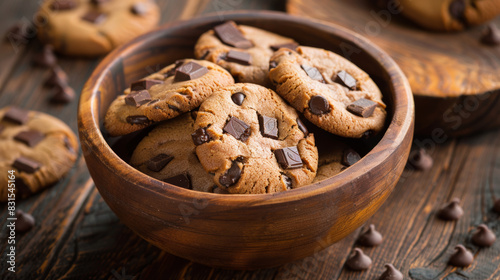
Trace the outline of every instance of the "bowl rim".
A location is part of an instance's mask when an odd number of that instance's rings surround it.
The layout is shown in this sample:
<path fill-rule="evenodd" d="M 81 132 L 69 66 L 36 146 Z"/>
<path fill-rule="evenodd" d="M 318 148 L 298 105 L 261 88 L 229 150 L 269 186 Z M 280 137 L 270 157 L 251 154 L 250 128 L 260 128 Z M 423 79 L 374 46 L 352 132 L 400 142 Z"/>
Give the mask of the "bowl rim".
<path fill-rule="evenodd" d="M 185 201 L 218 199 L 228 206 L 238 207 L 243 202 L 252 201 L 252 205 L 264 205 L 288 202 L 323 194 L 339 187 L 347 188 L 351 185 L 345 182 L 351 182 L 374 169 L 381 163 L 386 161 L 398 148 L 413 128 L 414 114 L 414 106 L 412 94 L 409 83 L 402 71 L 392 58 L 372 42 L 360 35 L 343 27 L 322 21 L 290 15 L 282 12 L 270 11 L 254 11 L 242 10 L 223 13 L 223 21 L 220 14 L 214 13 L 186 20 L 176 21 L 163 25 L 130 41 L 114 50 L 104 58 L 94 70 L 84 86 L 80 98 L 78 108 L 78 131 L 80 136 L 83 153 L 92 153 L 108 168 L 138 188 Z M 299 23 L 340 37 L 358 47 L 375 59 L 386 69 L 390 69 L 390 86 L 396 91 L 393 98 L 395 106 L 391 120 L 382 138 L 360 161 L 348 168 L 349 172 L 342 172 L 330 178 L 302 187 L 284 192 L 269 194 L 236 194 L 224 195 L 197 191 L 186 189 L 157 180 L 139 171 L 124 161 L 113 151 L 104 138 L 100 130 L 100 126 L 98 122 L 99 106 L 96 100 L 100 96 L 99 87 L 108 71 L 125 56 L 143 45 L 153 41 L 169 30 L 173 31 L 186 28 L 193 24 L 220 22 L 231 20 L 237 21 L 246 18 L 252 18 Z M 134 181 L 130 180 L 130 174 L 134 174 Z"/>

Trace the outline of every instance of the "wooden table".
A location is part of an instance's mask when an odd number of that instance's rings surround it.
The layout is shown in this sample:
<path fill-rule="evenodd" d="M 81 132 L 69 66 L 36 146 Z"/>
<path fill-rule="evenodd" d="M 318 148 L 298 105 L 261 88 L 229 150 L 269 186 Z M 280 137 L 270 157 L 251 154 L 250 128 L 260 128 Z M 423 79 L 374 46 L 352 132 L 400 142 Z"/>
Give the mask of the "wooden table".
<path fill-rule="evenodd" d="M 7 270 L 6 241 L 6 205 L 3 205 L 0 216 L 1 232 L 0 247 L 2 252 L 0 270 L 0 279 L 56 279 L 60 278 L 85 279 L 375 279 L 383 272 L 385 263 L 392 263 L 404 273 L 408 279 L 500 279 L 500 240 L 491 248 L 479 249 L 471 244 L 469 239 L 477 224 L 486 223 L 499 235 L 500 229 L 500 216 L 491 210 L 494 199 L 500 198 L 500 131 L 496 130 L 466 138 L 450 139 L 443 141 L 444 137 L 416 139 L 415 146 L 426 148 L 435 160 L 434 168 L 426 172 L 406 170 L 392 195 L 380 210 L 370 220 L 384 236 L 385 240 L 379 247 L 362 249 L 374 260 L 371 268 L 363 272 L 354 272 L 342 267 L 355 246 L 358 230 L 340 242 L 310 257 L 277 268 L 253 271 L 238 271 L 210 268 L 170 255 L 148 244 L 124 226 L 107 206 L 93 185 L 81 156 L 69 175 L 53 187 L 18 204 L 18 208 L 30 213 L 36 218 L 36 226 L 29 232 L 17 235 L 16 276 Z M 0 107 L 12 104 L 49 113 L 63 119 L 76 132 L 76 100 L 68 105 L 53 105 L 48 102 L 50 93 L 41 86 L 48 74 L 47 70 L 31 67 L 31 59 L 40 44 L 33 42 L 15 49 L 8 43 L 0 43 Z M 159 0 L 164 22 L 205 13 L 236 9 L 263 9 L 284 10 L 284 1 L 202 0 L 185 1 Z M 37 1 L 1 1 L 0 6 L 0 33 L 4 34 L 8 27 L 20 19 L 29 20 L 35 11 Z M 60 57 L 60 65 L 70 76 L 70 84 L 78 93 L 99 60 L 80 59 Z M 445 222 L 436 218 L 436 210 L 453 197 L 461 198 L 465 214 L 458 222 Z M 446 263 L 456 244 L 466 244 L 476 255 L 472 265 L 464 269 L 449 267 Z"/>

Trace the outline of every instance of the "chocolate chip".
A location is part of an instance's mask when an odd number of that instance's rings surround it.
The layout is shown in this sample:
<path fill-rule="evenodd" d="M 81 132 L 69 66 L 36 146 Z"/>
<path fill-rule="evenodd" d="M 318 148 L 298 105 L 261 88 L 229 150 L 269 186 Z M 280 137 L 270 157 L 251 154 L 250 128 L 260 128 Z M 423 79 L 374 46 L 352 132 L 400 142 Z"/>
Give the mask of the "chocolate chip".
<path fill-rule="evenodd" d="M 29 112 L 25 110 L 15 107 L 11 107 L 4 115 L 2 120 L 8 121 L 17 124 L 21 125 L 27 122 L 29 118 Z"/>
<path fill-rule="evenodd" d="M 460 200 L 457 198 L 453 198 L 452 200 L 443 207 L 437 212 L 438 217 L 444 220 L 452 221 L 453 220 L 457 220 L 464 214 L 463 210 L 460 205 L 459 206 Z"/>
<path fill-rule="evenodd" d="M 357 162 L 361 159 L 360 155 L 354 150 L 349 148 L 349 149 L 344 150 L 342 160 L 342 164 L 349 167 Z"/>
<path fill-rule="evenodd" d="M 219 177 L 219 183 L 226 188 L 231 186 L 238 182 L 241 176 L 242 171 L 241 170 L 237 162 L 238 161 L 233 161 L 231 167 L 223 174 Z"/>
<path fill-rule="evenodd" d="M 132 116 L 128 116 L 126 119 L 127 123 L 132 124 L 141 124 L 139 125 L 145 124 L 149 124 L 150 122 L 150 121 L 146 116 L 140 115 L 134 115 Z"/>
<path fill-rule="evenodd" d="M 231 97 L 232 101 L 236 104 L 240 106 L 241 106 L 246 96 L 243 92 L 236 92 L 238 93 L 234 93 Z"/>
<path fill-rule="evenodd" d="M 269 64 L 269 70 L 271 70 L 277 67 L 277 65 L 278 65 L 276 61 L 270 61 Z"/>
<path fill-rule="evenodd" d="M 497 199 L 494 204 L 493 209 L 495 212 L 500 213 L 500 199 Z"/>
<path fill-rule="evenodd" d="M 29 130 L 27 131 L 23 131 L 14 136 L 14 139 L 27 145 L 31 147 L 35 146 L 45 138 L 44 134 L 38 131 L 34 130 Z"/>
<path fill-rule="evenodd" d="M 182 188 L 188 189 L 192 189 L 191 182 L 189 175 L 185 173 L 183 173 L 166 179 L 164 180 L 163 181 L 170 184 L 178 186 Z"/>
<path fill-rule="evenodd" d="M 221 41 L 228 45 L 238 48 L 247 49 L 253 47 L 252 42 L 245 38 L 238 28 L 235 22 L 229 21 L 225 23 L 214 27 L 215 34 L 218 36 Z"/>
<path fill-rule="evenodd" d="M 85 15 L 81 17 L 82 20 L 87 21 L 94 24 L 99 24 L 103 22 L 106 18 L 106 14 L 95 11 L 88 11 Z"/>
<path fill-rule="evenodd" d="M 490 23 L 487 27 L 486 31 L 482 37 L 481 38 L 481 42 L 484 44 L 494 46 L 500 45 L 500 30 L 492 23 Z"/>
<path fill-rule="evenodd" d="M 130 10 L 131 12 L 132 13 L 136 15 L 142 15 L 146 14 L 149 10 L 149 6 L 144 3 L 136 3 L 132 5 Z"/>
<path fill-rule="evenodd" d="M 246 124 L 246 123 L 235 117 L 231 117 L 223 129 L 224 132 L 228 133 L 237 139 L 243 142 L 247 140 L 251 133 L 251 131 L 250 126 Z"/>
<path fill-rule="evenodd" d="M 286 185 L 286 189 L 288 190 L 292 189 L 292 185 L 293 183 L 291 178 L 286 175 L 282 173 L 282 178 Z"/>
<path fill-rule="evenodd" d="M 243 65 L 251 65 L 252 59 L 251 55 L 249 53 L 232 50 L 230 50 L 227 54 L 226 60 L 229 62 L 234 62 Z"/>
<path fill-rule="evenodd" d="M 211 139 L 209 135 L 207 133 L 205 128 L 199 128 L 191 135 L 192 137 L 193 142 L 196 146 L 209 142 Z"/>
<path fill-rule="evenodd" d="M 319 115 L 330 112 L 330 105 L 328 101 L 323 96 L 317 95 L 312 97 L 311 98 L 309 102 L 309 108 L 312 113 L 316 115 Z"/>
<path fill-rule="evenodd" d="M 56 65 L 57 61 L 53 51 L 53 47 L 50 45 L 45 45 L 42 50 L 36 53 L 33 57 L 33 64 L 40 67 L 52 67 Z"/>
<path fill-rule="evenodd" d="M 496 240 L 496 236 L 488 226 L 484 224 L 482 224 L 477 227 L 477 231 L 472 235 L 471 239 L 472 243 L 480 247 L 488 247 L 492 246 L 495 242 Z"/>
<path fill-rule="evenodd" d="M 180 109 L 176 106 L 169 104 L 167 105 L 169 109 L 174 110 L 172 111 L 180 112 Z"/>
<path fill-rule="evenodd" d="M 362 98 L 348 105 L 346 109 L 350 112 L 356 115 L 361 117 L 366 118 L 370 117 L 373 113 L 377 105 L 377 103 L 367 99 L 363 98 Z"/>
<path fill-rule="evenodd" d="M 380 245 L 382 243 L 383 239 L 382 235 L 377 231 L 376 230 L 374 225 L 370 224 L 368 228 L 363 234 L 358 237 L 357 243 L 363 246 L 372 247 Z"/>
<path fill-rule="evenodd" d="M 455 0 L 451 2 L 449 8 L 449 12 L 451 16 L 452 17 L 462 22 L 465 22 L 465 18 L 464 13 L 465 15 L 466 4 L 464 0 Z"/>
<path fill-rule="evenodd" d="M 278 162 L 283 169 L 288 169 L 299 168 L 303 166 L 302 160 L 300 156 L 299 152 L 296 146 L 292 146 L 294 147 L 288 147 L 281 149 L 275 150 L 275 155 Z"/>
<path fill-rule="evenodd" d="M 38 170 L 41 166 L 41 164 L 35 161 L 25 157 L 21 156 L 14 161 L 14 162 L 12 166 L 20 171 L 20 172 L 33 173 Z"/>
<path fill-rule="evenodd" d="M 60 67 L 56 65 L 50 69 L 50 75 L 47 79 L 44 84 L 45 87 L 52 87 L 58 85 L 67 84 L 68 78 L 65 72 Z"/>
<path fill-rule="evenodd" d="M 266 137 L 274 139 L 278 139 L 278 124 L 277 119 L 261 115 L 259 115 L 260 130 L 262 135 Z"/>
<path fill-rule="evenodd" d="M 335 78 L 334 81 L 335 82 L 352 90 L 356 90 L 357 86 L 357 81 L 350 74 L 343 70 L 342 70 L 337 73 Z"/>
<path fill-rule="evenodd" d="M 156 172 L 158 172 L 162 170 L 173 158 L 172 156 L 165 154 L 161 153 L 163 154 L 159 154 L 150 159 L 146 163 L 146 167 L 150 170 Z"/>
<path fill-rule="evenodd" d="M 26 232 L 33 228 L 35 224 L 35 220 L 33 216 L 32 215 L 21 210 L 16 210 L 15 213 L 16 218 L 15 231 L 18 232 Z"/>
<path fill-rule="evenodd" d="M 151 97 L 148 91 L 146 90 L 141 90 L 139 91 L 134 91 L 127 95 L 126 95 L 125 99 L 125 103 L 132 106 L 139 107 L 142 105 L 151 101 Z"/>
<path fill-rule="evenodd" d="M 474 258 L 472 253 L 468 250 L 462 245 L 457 245 L 455 248 L 456 252 L 451 256 L 448 262 L 448 264 L 452 265 L 453 266 L 464 267 L 468 266 L 473 263 Z"/>
<path fill-rule="evenodd" d="M 311 79 L 324 83 L 324 80 L 322 75 L 318 69 L 317 68 L 306 65 L 301 65 L 301 67 Z"/>
<path fill-rule="evenodd" d="M 365 270 L 369 268 L 371 266 L 372 262 L 371 258 L 364 254 L 362 250 L 359 248 L 355 248 L 353 253 L 346 262 L 346 265 L 349 269 L 357 271 Z"/>
<path fill-rule="evenodd" d="M 65 10 L 69 10 L 73 9 L 78 6 L 78 3 L 76 1 L 72 0 L 56 0 L 51 3 L 50 8 L 51 10 L 58 11 Z"/>
<path fill-rule="evenodd" d="M 281 48 L 288 48 L 286 49 L 296 50 L 296 49 L 299 45 L 295 42 L 291 42 L 287 43 L 271 45 L 270 48 L 274 51 L 276 51 L 280 49 Z"/>
<path fill-rule="evenodd" d="M 167 78 L 171 76 L 174 76 L 177 69 L 182 66 L 185 62 L 185 60 L 183 59 L 179 60 L 177 60 L 175 61 L 175 65 L 165 73 L 164 72 L 164 77 Z"/>
<path fill-rule="evenodd" d="M 205 51 L 204 52 L 199 58 L 200 60 L 204 60 L 210 53 L 211 52 L 207 50 Z"/>
<path fill-rule="evenodd" d="M 72 101 L 75 97 L 75 93 L 73 89 L 66 84 L 59 84 L 55 86 L 55 92 L 51 99 L 49 100 L 53 103 L 55 103 L 66 104 Z"/>
<path fill-rule="evenodd" d="M 208 69 L 205 67 L 196 63 L 192 62 L 189 62 L 185 64 L 176 69 L 174 81 L 175 82 L 185 81 L 192 80 L 199 78 L 208 73 Z"/>
<path fill-rule="evenodd" d="M 429 170 L 433 165 L 433 160 L 431 156 L 427 154 L 425 150 L 420 148 L 420 149 L 412 151 L 410 154 L 408 162 L 411 166 L 419 170 L 426 171 L 424 170 Z"/>
<path fill-rule="evenodd" d="M 378 279 L 379 280 L 403 280 L 404 278 L 403 274 L 398 270 L 391 264 L 385 264 L 385 266 L 386 270 L 383 273 Z"/>
<path fill-rule="evenodd" d="M 308 130 L 307 128 L 300 118 L 297 118 L 296 120 L 298 127 L 304 134 L 306 137 L 308 134 Z"/>
<path fill-rule="evenodd" d="M 148 79 L 144 79 L 132 83 L 131 86 L 131 91 L 149 90 L 152 86 L 159 84 L 163 84 L 165 82 L 161 80 Z"/>

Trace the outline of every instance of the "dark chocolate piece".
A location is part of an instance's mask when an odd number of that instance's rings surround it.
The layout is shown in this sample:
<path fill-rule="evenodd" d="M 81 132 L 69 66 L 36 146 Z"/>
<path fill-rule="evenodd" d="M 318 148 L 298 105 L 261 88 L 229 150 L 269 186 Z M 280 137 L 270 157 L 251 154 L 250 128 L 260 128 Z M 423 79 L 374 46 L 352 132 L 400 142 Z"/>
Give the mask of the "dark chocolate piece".
<path fill-rule="evenodd" d="M 225 23 L 214 27 L 215 34 L 217 35 L 220 40 L 226 44 L 237 48 L 246 49 L 253 47 L 253 43 L 244 37 L 238 28 L 235 22 L 229 21 Z"/>
<path fill-rule="evenodd" d="M 343 70 L 342 70 L 337 73 L 335 78 L 334 81 L 335 82 L 352 90 L 356 90 L 357 86 L 357 81 L 350 74 Z"/>
<path fill-rule="evenodd" d="M 382 235 L 377 231 L 376 230 L 374 225 L 370 224 L 368 228 L 363 234 L 358 237 L 357 243 L 363 246 L 370 247 L 378 246 L 382 243 L 383 239 Z"/>
<path fill-rule="evenodd" d="M 148 79 L 144 79 L 132 83 L 131 86 L 131 91 L 149 90 L 152 86 L 159 84 L 163 84 L 165 82 L 161 80 Z"/>
<path fill-rule="evenodd" d="M 42 50 L 36 53 L 33 57 L 33 64 L 40 67 L 52 67 L 56 65 L 57 61 L 57 59 L 55 55 L 54 56 L 53 47 L 50 45 L 45 45 Z"/>
<path fill-rule="evenodd" d="M 183 59 L 179 60 L 178 59 L 175 63 L 175 66 L 167 71 L 168 72 L 164 73 L 164 77 L 167 78 L 175 75 L 176 70 L 181 66 L 184 64 L 185 60 Z"/>
<path fill-rule="evenodd" d="M 449 12 L 451 16 L 452 17 L 462 22 L 463 23 L 465 23 L 465 16 L 466 4 L 464 0 L 455 0 L 451 2 L 449 8 Z"/>
<path fill-rule="evenodd" d="M 245 94 L 241 92 L 236 92 L 238 93 L 234 93 L 231 97 L 232 101 L 236 104 L 240 106 L 241 106 L 246 96 Z"/>
<path fill-rule="evenodd" d="M 13 122 L 13 123 L 21 125 L 27 122 L 29 118 L 29 112 L 25 110 L 15 107 L 11 107 L 4 115 L 2 120 Z"/>
<path fill-rule="evenodd" d="M 50 100 L 53 103 L 67 104 L 68 103 L 75 99 L 75 93 L 73 89 L 66 84 L 59 84 L 55 86 L 56 89 L 54 94 Z"/>
<path fill-rule="evenodd" d="M 482 37 L 481 38 L 481 42 L 486 45 L 496 46 L 500 45 L 500 30 L 492 23 L 490 23 L 487 27 L 486 31 Z"/>
<path fill-rule="evenodd" d="M 350 166 L 354 164 L 361 159 L 360 155 L 354 150 L 349 148 L 349 149 L 344 150 L 342 160 L 342 164 L 349 167 Z"/>
<path fill-rule="evenodd" d="M 301 65 L 301 67 L 311 79 L 324 83 L 324 80 L 322 75 L 318 69 L 317 68 L 306 65 Z"/>
<path fill-rule="evenodd" d="M 278 124 L 277 119 L 261 115 L 259 115 L 260 130 L 262 135 L 266 137 L 274 139 L 278 139 L 279 135 L 278 134 Z"/>
<path fill-rule="evenodd" d="M 16 218 L 17 218 L 15 226 L 15 231 L 21 233 L 29 231 L 30 229 L 34 227 L 35 223 L 35 219 L 32 215 L 21 210 L 16 210 L 15 213 Z"/>
<path fill-rule="evenodd" d="M 379 280 L 402 280 L 404 279 L 404 275 L 391 264 L 385 264 L 385 266 L 386 270 L 383 273 L 378 279 Z"/>
<path fill-rule="evenodd" d="M 227 53 L 226 60 L 229 62 L 234 62 L 243 65 L 251 65 L 252 59 L 251 55 L 249 53 L 232 50 L 231 50 Z"/>
<path fill-rule="evenodd" d="M 161 153 L 163 154 L 159 154 L 148 160 L 150 161 L 146 162 L 146 167 L 150 170 L 156 172 L 158 172 L 162 170 L 173 158 L 172 156 L 165 154 Z"/>
<path fill-rule="evenodd" d="M 130 10 L 131 12 L 132 13 L 136 15 L 142 15 L 146 14 L 149 10 L 149 6 L 144 3 L 136 3 L 132 5 Z"/>
<path fill-rule="evenodd" d="M 348 105 L 346 109 L 350 112 L 356 115 L 361 117 L 366 118 L 370 117 L 373 113 L 377 105 L 377 103 L 367 99 L 363 98 L 362 98 Z"/>
<path fill-rule="evenodd" d="M 150 122 L 150 121 L 146 116 L 140 115 L 136 115 L 132 116 L 128 116 L 126 119 L 127 122 L 131 124 L 149 124 Z"/>
<path fill-rule="evenodd" d="M 304 134 L 306 137 L 308 134 L 308 130 L 307 128 L 300 118 L 297 118 L 296 120 L 298 127 Z"/>
<path fill-rule="evenodd" d="M 173 105 L 169 104 L 167 104 L 168 108 L 174 111 L 180 112 L 180 109 L 177 107 Z"/>
<path fill-rule="evenodd" d="M 459 205 L 460 201 L 458 198 L 453 198 L 452 200 L 443 207 L 437 212 L 438 217 L 444 220 L 450 221 L 454 220 L 458 220 L 464 213 L 462 207 Z"/>
<path fill-rule="evenodd" d="M 411 152 L 409 158 L 409 164 L 416 169 L 421 170 L 423 171 L 428 170 L 433 166 L 433 160 L 431 156 L 427 154 L 425 150 L 420 148 L 420 149 Z"/>
<path fill-rule="evenodd" d="M 294 42 L 291 42 L 287 43 L 271 45 L 270 48 L 274 51 L 276 51 L 280 49 L 281 48 L 287 48 L 295 51 L 298 46 L 299 46 L 298 43 Z"/>
<path fill-rule="evenodd" d="M 298 150 L 296 146 L 292 146 L 294 147 L 287 147 L 282 149 L 278 149 L 274 152 L 277 160 L 280 165 L 283 169 L 288 169 L 299 168 L 303 166 L 303 163 Z"/>
<path fill-rule="evenodd" d="M 14 139 L 27 145 L 30 147 L 34 147 L 35 146 L 45 138 L 44 134 L 38 131 L 34 130 L 30 130 L 26 131 L 23 131 L 14 136 Z"/>
<path fill-rule="evenodd" d="M 189 175 L 184 173 L 165 179 L 163 181 L 170 184 L 178 186 L 182 188 L 188 189 L 192 189 L 191 185 L 191 181 Z"/>
<path fill-rule="evenodd" d="M 219 183 L 226 188 L 231 186 L 238 182 L 241 176 L 242 171 L 239 166 L 237 161 L 233 161 L 233 162 L 230 168 L 223 174 L 219 177 Z"/>
<path fill-rule="evenodd" d="M 461 267 L 466 267 L 473 263 L 474 259 L 473 254 L 462 245 L 460 244 L 455 247 L 456 252 L 451 256 L 448 262 L 449 265 Z"/>
<path fill-rule="evenodd" d="M 364 254 L 364 252 L 359 248 L 355 248 L 353 253 L 345 263 L 348 268 L 355 271 L 359 271 L 368 269 L 371 266 L 372 262 L 371 258 Z"/>
<path fill-rule="evenodd" d="M 72 0 L 56 0 L 52 2 L 50 6 L 50 9 L 55 11 L 70 10 L 75 8 L 79 5 L 78 4 L 76 1 Z"/>
<path fill-rule="evenodd" d="M 209 142 L 211 139 L 209 135 L 207 134 L 206 129 L 207 128 L 199 128 L 191 135 L 192 137 L 193 142 L 196 146 Z"/>
<path fill-rule="evenodd" d="M 246 124 L 246 123 L 235 117 L 231 117 L 224 127 L 223 130 L 224 132 L 228 133 L 237 139 L 243 142 L 247 140 L 251 133 L 251 131 L 250 126 Z"/>
<path fill-rule="evenodd" d="M 61 68 L 61 67 L 56 65 L 50 69 L 50 75 L 47 79 L 44 84 L 45 87 L 53 87 L 59 85 L 67 84 L 68 78 L 66 74 Z"/>
<path fill-rule="evenodd" d="M 492 246 L 495 242 L 496 240 L 496 236 L 488 226 L 484 224 L 482 224 L 477 227 L 477 231 L 472 235 L 471 239 L 472 243 L 480 247 L 488 247 Z"/>
<path fill-rule="evenodd" d="M 205 67 L 196 63 L 192 62 L 189 62 L 185 64 L 176 69 L 174 81 L 175 82 L 185 81 L 192 80 L 199 78 L 208 73 L 208 69 Z"/>
<path fill-rule="evenodd" d="M 139 91 L 134 91 L 127 95 L 126 95 L 125 99 L 125 103 L 132 106 L 139 107 L 142 105 L 151 101 L 151 97 L 148 91 L 146 90 L 141 90 Z"/>
<path fill-rule="evenodd" d="M 21 172 L 32 173 L 36 172 L 41 166 L 41 164 L 35 161 L 25 157 L 21 156 L 20 155 L 14 162 L 12 166 L 17 169 Z"/>
<path fill-rule="evenodd" d="M 81 19 L 97 25 L 98 24 L 102 23 L 106 18 L 106 15 L 103 13 L 91 10 L 92 11 L 88 11 Z"/>
<path fill-rule="evenodd" d="M 330 105 L 328 101 L 323 96 L 318 95 L 311 97 L 311 98 L 309 102 L 309 108 L 312 113 L 316 115 L 319 115 L 327 113 L 330 111 Z"/>

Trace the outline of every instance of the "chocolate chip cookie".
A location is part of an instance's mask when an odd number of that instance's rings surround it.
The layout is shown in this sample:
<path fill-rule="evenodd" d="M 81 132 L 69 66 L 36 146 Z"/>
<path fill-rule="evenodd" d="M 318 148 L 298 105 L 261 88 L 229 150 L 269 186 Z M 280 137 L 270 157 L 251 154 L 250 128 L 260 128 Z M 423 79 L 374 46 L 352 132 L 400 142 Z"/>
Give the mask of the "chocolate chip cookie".
<path fill-rule="evenodd" d="M 295 110 L 284 102 L 274 91 L 258 85 L 239 83 L 220 90 L 205 100 L 200 107 L 195 124 L 195 131 L 192 135 L 198 157 L 206 171 L 214 174 L 214 181 L 220 189 L 225 189 L 231 193 L 250 194 L 273 193 L 303 186 L 312 182 L 316 173 L 318 160 L 318 154 L 313 134 L 308 132 Z"/>
<path fill-rule="evenodd" d="M 15 107 L 0 108 L 0 172 L 5 175 L 0 177 L 0 201 L 4 201 L 15 196 L 16 199 L 24 198 L 43 189 L 59 180 L 70 170 L 77 158 L 78 144 L 76 136 L 68 126 L 54 117 L 40 112 L 28 111 Z M 10 191 L 8 187 L 8 173 L 11 169 L 15 173 L 15 191 Z"/>
<path fill-rule="evenodd" d="M 385 105 L 382 101 L 382 94 L 376 85 L 365 72 L 344 58 L 332 52 L 316 48 L 299 46 L 294 52 L 288 49 L 281 49 L 272 56 L 270 63 L 272 67 L 269 73 L 270 80 L 276 85 L 276 91 L 296 109 L 302 113 L 312 123 L 323 129 L 339 136 L 357 138 L 362 137 L 365 132 L 378 132 L 383 128 L 386 116 Z"/>
<path fill-rule="evenodd" d="M 233 78 L 225 69 L 211 62 L 185 59 L 168 66 L 158 72 L 132 83 L 130 88 L 125 90 L 125 94 L 117 97 L 110 106 L 105 117 L 104 126 L 111 136 L 124 135 L 139 130 L 160 121 L 167 120 L 194 109 L 198 107 L 204 99 L 221 87 L 234 84 Z"/>
<path fill-rule="evenodd" d="M 339 173 L 343 171 L 347 168 L 354 164 L 362 158 L 359 153 L 340 140 L 329 138 L 328 144 L 320 146 L 318 146 L 319 156 L 318 170 L 313 182 L 317 182 L 325 180 L 330 178 Z"/>
<path fill-rule="evenodd" d="M 37 14 L 38 18 L 43 19 L 44 23 L 39 25 L 38 36 L 42 42 L 53 45 L 56 51 L 64 54 L 86 56 L 96 56 L 104 54 L 135 37 L 154 28 L 159 21 L 160 15 L 159 9 L 154 1 L 146 0 L 91 0 L 51 0 L 43 2 Z"/>
<path fill-rule="evenodd" d="M 229 21 L 214 28 L 201 36 L 195 46 L 195 56 L 200 59 L 205 59 L 214 62 L 230 71 L 238 82 L 256 83 L 265 86 L 272 86 L 268 79 L 269 59 L 274 52 L 282 47 L 295 49 L 298 45 L 294 40 L 266 31 L 251 26 L 237 25 L 233 22 Z"/>

